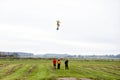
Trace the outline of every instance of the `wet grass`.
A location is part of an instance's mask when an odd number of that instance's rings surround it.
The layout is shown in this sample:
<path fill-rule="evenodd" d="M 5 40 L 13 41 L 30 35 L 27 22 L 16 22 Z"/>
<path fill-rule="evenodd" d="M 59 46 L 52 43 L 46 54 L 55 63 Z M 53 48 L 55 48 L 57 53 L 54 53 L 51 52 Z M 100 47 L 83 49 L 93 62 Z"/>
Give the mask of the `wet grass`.
<path fill-rule="evenodd" d="M 52 60 L 44 59 L 12 59 L 0 59 L 0 80 L 54 80 L 60 77 L 74 77 L 79 79 L 80 78 L 89 78 L 95 80 L 120 80 L 120 62 L 119 60 L 115 61 L 117 60 L 69 60 L 69 70 L 65 70 L 64 67 L 64 60 L 62 60 L 61 68 L 60 70 L 54 69 L 53 70 L 52 64 Z"/>

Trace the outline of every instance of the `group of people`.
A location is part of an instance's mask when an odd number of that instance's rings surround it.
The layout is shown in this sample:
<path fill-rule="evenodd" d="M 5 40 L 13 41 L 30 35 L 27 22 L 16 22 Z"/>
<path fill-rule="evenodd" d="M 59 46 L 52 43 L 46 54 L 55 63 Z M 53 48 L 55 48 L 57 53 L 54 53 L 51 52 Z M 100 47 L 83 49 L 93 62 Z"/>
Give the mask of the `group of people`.
<path fill-rule="evenodd" d="M 53 66 L 55 70 L 56 68 L 56 63 L 57 65 L 57 69 L 60 69 L 61 64 L 61 60 L 60 59 L 56 60 L 54 57 L 53 62 Z M 69 69 L 68 64 L 68 59 L 66 59 L 64 63 L 65 65 L 65 69 Z"/>

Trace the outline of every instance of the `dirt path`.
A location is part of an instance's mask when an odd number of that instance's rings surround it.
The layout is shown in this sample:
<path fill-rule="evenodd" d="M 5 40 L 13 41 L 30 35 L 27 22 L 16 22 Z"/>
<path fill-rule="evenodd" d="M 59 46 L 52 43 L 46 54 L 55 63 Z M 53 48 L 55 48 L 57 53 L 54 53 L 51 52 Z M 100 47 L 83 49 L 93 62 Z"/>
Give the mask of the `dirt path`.
<path fill-rule="evenodd" d="M 80 78 L 80 80 L 91 80 L 93 79 L 84 78 Z"/>
<path fill-rule="evenodd" d="M 78 80 L 75 78 L 58 78 L 58 80 Z"/>
<path fill-rule="evenodd" d="M 91 80 L 93 79 L 83 78 L 77 79 L 75 78 L 59 78 L 56 80 Z"/>

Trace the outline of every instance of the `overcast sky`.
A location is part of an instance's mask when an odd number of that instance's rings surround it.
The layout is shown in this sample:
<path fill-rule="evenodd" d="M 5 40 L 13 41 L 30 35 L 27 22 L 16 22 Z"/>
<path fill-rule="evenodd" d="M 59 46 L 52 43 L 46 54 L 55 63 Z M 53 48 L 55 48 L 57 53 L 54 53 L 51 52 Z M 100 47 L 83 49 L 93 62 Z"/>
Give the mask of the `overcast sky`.
<path fill-rule="evenodd" d="M 7 51 L 24 52 L 28 52 L 36 54 L 54 53 L 63 54 L 74 54 L 91 55 L 96 54 L 94 55 L 113 54 L 119 54 L 120 52 L 120 0 L 0 0 L 0 51 Z M 60 19 L 61 24 L 59 30 L 56 30 L 56 20 Z"/>

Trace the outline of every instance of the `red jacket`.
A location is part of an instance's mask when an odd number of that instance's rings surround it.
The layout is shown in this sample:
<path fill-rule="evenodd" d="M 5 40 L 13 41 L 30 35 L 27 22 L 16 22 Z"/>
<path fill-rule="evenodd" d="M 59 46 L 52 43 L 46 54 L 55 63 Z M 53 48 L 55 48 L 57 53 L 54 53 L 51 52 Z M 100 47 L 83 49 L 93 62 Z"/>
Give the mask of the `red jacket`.
<path fill-rule="evenodd" d="M 53 64 L 56 64 L 56 59 L 53 59 Z"/>

